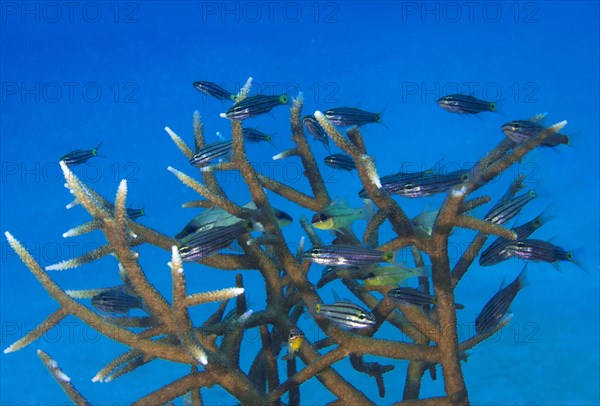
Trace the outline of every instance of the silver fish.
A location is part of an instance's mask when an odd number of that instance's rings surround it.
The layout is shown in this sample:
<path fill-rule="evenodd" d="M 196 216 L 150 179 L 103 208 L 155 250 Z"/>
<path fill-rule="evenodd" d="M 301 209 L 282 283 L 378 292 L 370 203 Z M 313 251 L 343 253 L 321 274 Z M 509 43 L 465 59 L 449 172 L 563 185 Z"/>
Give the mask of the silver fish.
<path fill-rule="evenodd" d="M 216 98 L 219 100 L 231 100 L 235 101 L 235 95 L 215 83 L 207 81 L 197 81 L 192 84 L 194 88 L 200 92 L 205 94 Z"/>
<path fill-rule="evenodd" d="M 324 158 L 324 163 L 330 167 L 336 169 L 340 169 L 350 171 L 355 170 L 356 168 L 355 164 L 352 158 L 348 155 L 341 153 L 329 155 Z"/>
<path fill-rule="evenodd" d="M 336 302 L 338 303 L 328 305 L 324 304 L 316 304 L 316 313 L 322 315 L 335 323 L 341 327 L 352 328 L 365 328 L 375 324 L 375 318 L 372 313 L 353 303 L 342 301 Z"/>
<path fill-rule="evenodd" d="M 125 288 L 117 288 L 106 290 L 92 297 L 91 304 L 98 310 L 108 313 L 126 313 L 135 308 L 143 308 L 142 299 L 138 296 L 132 295 L 126 292 Z"/>
<path fill-rule="evenodd" d="M 230 245 L 238 238 L 243 235 L 252 231 L 261 229 L 260 223 L 257 223 L 251 220 L 247 220 L 226 226 L 213 227 L 213 228 L 195 233 L 186 238 L 185 243 L 179 247 L 179 253 L 184 261 L 197 261 L 217 253 Z"/>
<path fill-rule="evenodd" d="M 339 107 L 337 108 L 329 109 L 324 112 L 324 116 L 332 123 L 337 126 L 342 126 L 346 127 L 355 125 L 359 126 L 370 123 L 381 123 L 381 113 L 374 113 L 351 107 Z"/>
<path fill-rule="evenodd" d="M 499 225 L 503 224 L 513 218 L 522 210 L 524 206 L 538 196 L 534 190 L 531 190 L 523 194 L 509 199 L 502 200 L 497 204 L 485 215 L 484 220 Z"/>
<path fill-rule="evenodd" d="M 437 100 L 437 104 L 443 109 L 451 113 L 466 114 L 475 114 L 486 111 L 492 112 L 496 111 L 496 103 L 479 99 L 469 95 L 461 94 L 452 94 L 450 95 L 444 96 Z"/>
<path fill-rule="evenodd" d="M 247 97 L 236 103 L 224 113 L 225 117 L 231 120 L 242 120 L 260 115 L 268 112 L 276 106 L 287 104 L 288 100 L 287 95 L 272 96 L 268 95 L 256 95 Z"/>
<path fill-rule="evenodd" d="M 394 262 L 394 253 L 390 251 L 383 251 L 351 245 L 331 245 L 329 246 L 317 247 L 307 251 L 303 254 L 303 258 L 315 263 L 328 266 L 346 267 L 363 267 L 372 264 L 376 264 L 382 262 Z"/>
<path fill-rule="evenodd" d="M 205 145 L 204 147 L 197 151 L 194 155 L 190 160 L 191 164 L 198 167 L 203 167 L 208 165 L 213 160 L 224 156 L 228 154 L 232 151 L 232 141 L 231 140 L 227 141 L 221 141 Z"/>
<path fill-rule="evenodd" d="M 64 161 L 67 166 L 73 166 L 83 164 L 92 158 L 98 156 L 98 149 L 102 144 L 100 143 L 94 148 L 90 150 L 75 150 L 68 153 L 59 159 L 59 161 Z"/>
<path fill-rule="evenodd" d="M 476 330 L 477 334 L 484 334 L 492 330 L 501 324 L 507 323 L 513 314 L 507 314 L 512 303 L 519 292 L 526 284 L 525 275 L 525 267 L 515 280 L 511 284 L 501 289 L 487 302 L 475 321 Z"/>

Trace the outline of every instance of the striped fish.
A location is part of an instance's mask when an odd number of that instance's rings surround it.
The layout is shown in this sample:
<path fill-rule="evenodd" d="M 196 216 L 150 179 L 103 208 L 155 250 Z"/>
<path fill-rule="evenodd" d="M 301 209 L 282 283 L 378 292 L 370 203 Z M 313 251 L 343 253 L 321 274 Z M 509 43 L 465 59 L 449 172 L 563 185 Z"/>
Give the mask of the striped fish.
<path fill-rule="evenodd" d="M 232 244 L 238 238 L 244 234 L 256 230 L 260 229 L 260 224 L 249 220 L 226 226 L 214 227 L 207 230 L 197 232 L 186 237 L 184 244 L 179 247 L 179 253 L 184 261 L 198 261 L 215 254 Z"/>
<path fill-rule="evenodd" d="M 353 160 L 349 155 L 341 153 L 329 155 L 324 158 L 324 163 L 330 167 L 336 169 L 351 171 L 357 169 Z"/>
<path fill-rule="evenodd" d="M 231 120 L 242 120 L 260 115 L 268 112 L 277 106 L 287 104 L 287 95 L 272 96 L 266 95 L 256 95 L 247 97 L 236 103 L 224 113 L 224 117 L 225 117 Z"/>
<path fill-rule="evenodd" d="M 126 211 L 127 215 L 131 220 L 135 220 L 143 216 L 145 216 L 145 209 L 143 208 L 137 209 L 131 208 L 127 208 Z"/>
<path fill-rule="evenodd" d="M 302 118 L 303 125 L 304 125 L 308 133 L 314 138 L 320 142 L 329 150 L 329 138 L 327 134 L 320 124 L 319 124 L 314 115 L 307 115 Z"/>
<path fill-rule="evenodd" d="M 382 123 L 381 118 L 381 113 L 374 113 L 351 107 L 339 107 L 324 111 L 324 115 L 333 125 L 346 127 L 355 125 L 360 126 L 371 123 Z"/>
<path fill-rule="evenodd" d="M 443 109 L 451 113 L 466 114 L 475 114 L 486 111 L 492 112 L 496 111 L 496 103 L 479 99 L 469 95 L 461 94 L 452 94 L 450 95 L 444 96 L 437 100 L 437 104 Z"/>
<path fill-rule="evenodd" d="M 538 136 L 543 132 L 548 129 L 538 121 L 541 121 L 545 115 L 539 115 L 533 117 L 528 120 L 516 120 L 503 124 L 501 128 L 502 132 L 510 139 L 517 144 L 528 141 Z M 568 136 L 557 132 L 553 132 L 544 139 L 540 145 L 544 147 L 554 147 L 563 144 L 569 145 L 570 141 Z"/>
<path fill-rule="evenodd" d="M 205 145 L 205 146 L 196 152 L 189 162 L 193 165 L 198 167 L 202 167 L 206 166 L 213 160 L 227 155 L 231 153 L 232 149 L 232 141 L 230 140 L 228 141 L 221 141 Z"/>
<path fill-rule="evenodd" d="M 506 249 L 513 241 L 500 237 L 498 237 L 481 254 L 479 260 L 479 264 L 483 266 L 489 266 L 497 264 L 512 257 L 512 253 Z M 545 211 L 528 222 L 512 229 L 517 235 L 517 241 L 528 238 L 533 232 L 552 219 Z"/>
<path fill-rule="evenodd" d="M 550 263 L 556 266 L 559 261 L 567 261 L 576 263 L 573 253 L 566 250 L 547 241 L 532 239 L 527 239 L 519 241 L 513 241 L 505 248 L 512 255 L 521 259 L 529 261 L 546 262 Z"/>
<path fill-rule="evenodd" d="M 68 153 L 59 159 L 59 161 L 64 161 L 67 166 L 73 166 L 83 164 L 92 158 L 98 156 L 98 150 L 102 143 L 99 143 L 96 147 L 90 150 L 75 150 Z"/>
<path fill-rule="evenodd" d="M 431 295 L 416 288 L 408 287 L 401 287 L 389 290 L 386 295 L 391 301 L 404 305 L 426 306 L 437 303 L 436 297 Z M 461 304 L 455 304 L 456 309 L 462 309 L 465 307 Z"/>
<path fill-rule="evenodd" d="M 513 314 L 507 314 L 511 305 L 519 291 L 526 285 L 525 272 L 525 267 L 516 279 L 509 285 L 501 289 L 487 302 L 475 321 L 476 330 L 477 334 L 484 334 L 491 331 L 501 324 L 507 323 L 511 318 Z"/>
<path fill-rule="evenodd" d="M 509 199 L 501 201 L 497 204 L 485 215 L 484 220 L 499 225 L 503 224 L 513 218 L 522 210 L 524 206 L 538 196 L 534 190 L 531 190 L 523 194 Z"/>
<path fill-rule="evenodd" d="M 108 313 L 125 313 L 135 308 L 142 308 L 142 299 L 138 296 L 133 295 L 126 293 L 124 288 L 116 288 L 107 290 L 106 290 L 92 297 L 91 302 L 92 306 L 98 310 Z"/>
<path fill-rule="evenodd" d="M 338 326 L 348 328 L 365 328 L 375 324 L 375 318 L 372 313 L 353 303 L 343 301 L 340 301 L 333 304 L 328 305 L 324 304 L 316 304 L 316 313 L 321 315 L 336 323 Z"/>
<path fill-rule="evenodd" d="M 347 268 L 350 267 L 361 267 L 382 262 L 394 262 L 394 253 L 390 251 L 383 251 L 352 245 L 332 245 L 317 247 L 303 253 L 303 258 L 315 263 L 327 266 L 334 266 Z"/>
<path fill-rule="evenodd" d="M 256 129 L 257 128 L 242 128 L 242 134 L 244 139 L 249 142 L 255 142 L 257 143 L 262 142 L 268 142 L 274 147 L 272 140 L 272 136 Z"/>
<path fill-rule="evenodd" d="M 453 187 L 465 182 L 469 181 L 469 169 L 462 169 L 460 170 L 452 171 L 445 174 L 433 174 L 435 173 L 426 174 L 420 178 L 416 178 L 402 185 L 402 187 L 395 191 L 395 194 L 405 197 L 414 198 L 425 197 L 440 193 L 446 192 Z"/>
<path fill-rule="evenodd" d="M 217 98 L 219 100 L 235 100 L 235 95 L 215 83 L 207 81 L 197 81 L 193 83 L 193 87 L 200 92 L 205 94 L 209 96 Z"/>

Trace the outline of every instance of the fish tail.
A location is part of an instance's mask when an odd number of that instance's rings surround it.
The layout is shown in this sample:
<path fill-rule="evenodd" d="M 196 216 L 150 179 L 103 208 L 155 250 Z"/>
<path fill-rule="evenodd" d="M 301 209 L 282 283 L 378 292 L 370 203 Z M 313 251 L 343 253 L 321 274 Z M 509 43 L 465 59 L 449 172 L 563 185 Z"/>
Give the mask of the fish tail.
<path fill-rule="evenodd" d="M 363 208 L 362 219 L 368 222 L 369 222 L 374 215 L 376 206 L 375 205 L 370 199 L 362 199 L 363 201 Z"/>
<path fill-rule="evenodd" d="M 528 279 L 527 278 L 527 264 L 526 264 L 521 271 L 517 277 L 518 287 L 519 290 L 525 287 L 530 285 L 530 283 Z"/>

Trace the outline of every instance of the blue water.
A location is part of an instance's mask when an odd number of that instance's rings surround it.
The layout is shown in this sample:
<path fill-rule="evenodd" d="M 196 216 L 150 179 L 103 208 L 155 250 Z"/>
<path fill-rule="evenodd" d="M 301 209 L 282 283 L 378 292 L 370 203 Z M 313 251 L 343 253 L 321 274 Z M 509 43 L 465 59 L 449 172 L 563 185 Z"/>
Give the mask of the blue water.
<path fill-rule="evenodd" d="M 405 169 L 428 168 L 443 157 L 445 163 L 466 168 L 503 139 L 500 124 L 547 111 L 549 124 L 566 119 L 573 146 L 533 151 L 521 164 L 478 192 L 498 198 L 518 172 L 527 174 L 527 186 L 537 189 L 540 197 L 525 209 L 517 222 L 525 222 L 550 205 L 556 218 L 534 235 L 575 251 L 584 270 L 566 262 L 559 273 L 549 264 L 530 264 L 528 271 L 529 286 L 515 299 L 511 324 L 475 349 L 463 368 L 471 401 L 484 405 L 599 404 L 599 317 L 598 190 L 599 11 L 597 2 L 350 2 L 99 2 L 1 2 L 1 163 L 1 231 L 8 230 L 26 245 L 43 267 L 82 254 L 104 242 L 100 232 L 66 240 L 60 236 L 68 229 L 90 219 L 80 207 L 64 210 L 72 198 L 66 189 L 56 160 L 71 149 L 89 149 L 102 142 L 100 157 L 74 171 L 89 185 L 112 200 L 120 179 L 127 178 L 129 207 L 145 207 L 148 215 L 139 222 L 173 236 L 197 212 L 180 208 L 183 202 L 197 198 L 165 169 L 170 165 L 190 174 L 195 173 L 162 129 L 167 125 L 191 144 L 193 111 L 201 111 L 209 141 L 216 140 L 215 132 L 229 133 L 229 122 L 218 116 L 228 105 L 201 95 L 190 84 L 196 80 L 212 80 L 236 92 L 249 76 L 254 78 L 254 92 L 295 95 L 302 89 L 306 113 L 338 106 L 352 106 L 383 113 L 386 126 L 370 125 L 363 128 L 367 146 L 381 175 Z M 34 353 L 38 347 L 50 353 L 88 399 L 102 405 L 126 404 L 186 374 L 187 367 L 156 361 L 112 383 L 91 383 L 94 373 L 126 348 L 103 338 L 71 316 L 37 342 L 16 353 L 0 355 L 2 405 L 66 404 L 68 400 Z M 58 308 L 4 240 L 1 244 L 1 347 L 5 348 Z M 267 144 L 247 146 L 256 168 L 307 192 L 297 158 L 272 164 L 271 155 L 291 146 L 287 107 L 278 107 L 270 114 L 248 122 L 273 135 L 276 150 Z M 469 338 L 478 312 L 504 279 L 512 280 L 523 265 L 511 260 L 489 269 L 474 265 L 456 290 L 457 300 L 467 308 L 459 313 L 460 339 Z M 119 284 L 115 260 L 109 257 L 78 269 L 50 274 L 65 289 L 92 288 Z M 406 362 L 379 360 L 397 367 L 385 376 L 388 395 L 380 400 L 373 379 L 353 371 L 347 360 L 333 366 L 379 405 L 401 400 Z M 440 95 L 459 92 L 497 101 L 501 114 L 487 113 L 467 118 L 445 112 L 434 103 Z M 193 263 L 185 268 L 190 293 L 234 285 L 234 273 L 207 269 Z M 150 280 L 170 296 L 169 253 L 143 246 L 140 260 Z M 324 169 L 330 193 L 357 207 L 358 176 Z M 321 404 L 334 399 L 314 378 L 302 387 L 302 404 Z M 251 306 L 258 311 L 264 304 L 263 281 L 250 270 L 244 276 Z M 440 205 L 442 196 L 413 200 L 397 198 L 409 216 Z M 221 178 L 227 193 L 241 204 L 250 197 L 241 180 L 230 173 Z M 243 344 L 242 366 L 247 369 L 260 342 L 255 330 L 249 330 Z M 452 236 L 451 261 L 456 261 L 474 234 L 461 229 Z M 202 390 L 206 404 L 235 404 L 235 400 L 219 389 Z M 443 394 L 442 378 L 434 382 L 426 374 L 421 395 L 430 396 Z M 307 315 L 299 324 L 311 342 L 324 336 Z M 297 217 L 310 214 L 274 196 L 273 203 Z M 298 243 L 301 233 L 297 221 L 284 231 L 290 245 Z M 208 305 L 192 313 L 199 323 L 216 307 Z M 327 153 L 321 145 L 312 143 L 319 162 Z M 320 293 L 326 302 L 334 299 L 327 288 Z M 400 339 L 390 329 L 377 336 Z M 315 265 L 309 276 L 315 283 L 320 272 Z M 380 239 L 393 238 L 388 227 Z M 345 290 L 336 283 L 335 288 L 343 297 Z M 353 226 L 360 233 L 365 222 Z"/>

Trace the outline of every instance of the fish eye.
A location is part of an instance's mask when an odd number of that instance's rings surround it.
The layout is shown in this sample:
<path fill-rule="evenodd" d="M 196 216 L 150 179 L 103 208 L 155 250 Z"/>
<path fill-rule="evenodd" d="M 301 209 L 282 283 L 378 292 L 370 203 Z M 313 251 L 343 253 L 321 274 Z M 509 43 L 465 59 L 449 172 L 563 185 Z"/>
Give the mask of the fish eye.
<path fill-rule="evenodd" d="M 462 182 L 465 182 L 469 181 L 469 175 L 468 173 L 464 173 L 461 177 Z"/>
<path fill-rule="evenodd" d="M 358 317 L 361 321 L 362 320 L 366 319 L 366 315 L 363 314 L 359 314 Z"/>
<path fill-rule="evenodd" d="M 566 258 L 569 260 L 573 260 L 573 255 L 570 251 L 568 254 L 567 252 Z"/>

